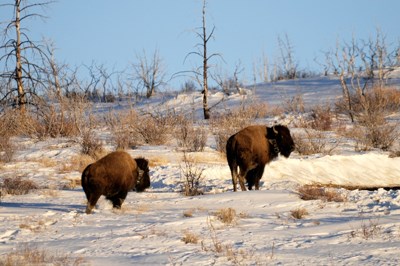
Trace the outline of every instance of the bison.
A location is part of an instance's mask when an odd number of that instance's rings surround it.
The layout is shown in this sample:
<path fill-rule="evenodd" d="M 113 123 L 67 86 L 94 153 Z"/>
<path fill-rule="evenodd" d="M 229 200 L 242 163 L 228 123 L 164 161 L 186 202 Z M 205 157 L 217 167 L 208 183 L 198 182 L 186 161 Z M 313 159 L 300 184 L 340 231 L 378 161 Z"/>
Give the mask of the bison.
<path fill-rule="evenodd" d="M 141 158 L 137 158 L 133 159 L 128 153 L 121 151 L 117 151 L 109 154 L 97 161 L 87 166 L 82 173 L 81 182 L 85 194 L 88 201 L 85 213 L 90 214 L 101 195 L 103 195 L 112 202 L 114 208 L 120 209 L 122 204 L 130 190 L 135 190 L 140 193 L 150 186 L 148 160 Z"/>
<path fill-rule="evenodd" d="M 251 190 L 254 184 L 257 191 L 259 188 L 259 182 L 264 172 L 265 165 L 277 157 L 279 153 L 287 158 L 289 157 L 295 146 L 289 130 L 286 126 L 280 125 L 276 125 L 272 127 L 268 127 L 259 125 L 254 125 L 245 128 L 230 137 L 227 142 L 226 147 L 226 152 L 228 164 L 231 172 L 233 186 L 233 190 L 236 191 L 237 179 L 243 192 L 246 190 L 244 179 L 247 181 L 248 189 Z M 240 171 L 238 175 L 238 166 Z"/>

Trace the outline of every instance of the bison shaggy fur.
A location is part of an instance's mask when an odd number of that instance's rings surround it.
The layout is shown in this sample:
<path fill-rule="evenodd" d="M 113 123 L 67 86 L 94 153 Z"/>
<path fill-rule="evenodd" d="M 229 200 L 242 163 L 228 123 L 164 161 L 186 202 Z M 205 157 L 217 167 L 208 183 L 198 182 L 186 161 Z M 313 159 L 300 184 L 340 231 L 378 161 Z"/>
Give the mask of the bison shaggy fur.
<path fill-rule="evenodd" d="M 91 213 L 101 195 L 103 195 L 112 202 L 114 208 L 120 208 L 126 197 L 128 192 L 132 190 L 139 192 L 143 191 L 150 186 L 149 169 L 147 160 L 143 158 L 137 158 L 133 159 L 128 153 L 121 151 L 117 151 L 109 154 L 97 161 L 87 166 L 82 173 L 81 181 L 84 192 L 88 201 L 86 211 L 87 214 Z"/>
<path fill-rule="evenodd" d="M 233 190 L 236 191 L 237 179 L 243 192 L 246 190 L 245 183 L 245 179 L 250 191 L 254 185 L 257 191 L 259 188 L 259 182 L 264 172 L 265 165 L 277 157 L 278 157 L 279 153 L 286 157 L 289 157 L 295 146 L 289 130 L 286 126 L 280 125 L 276 125 L 272 127 L 258 125 L 254 125 L 245 128 L 230 137 L 227 142 L 226 149 L 227 160 L 231 173 L 233 186 Z M 238 166 L 240 171 L 238 174 Z"/>

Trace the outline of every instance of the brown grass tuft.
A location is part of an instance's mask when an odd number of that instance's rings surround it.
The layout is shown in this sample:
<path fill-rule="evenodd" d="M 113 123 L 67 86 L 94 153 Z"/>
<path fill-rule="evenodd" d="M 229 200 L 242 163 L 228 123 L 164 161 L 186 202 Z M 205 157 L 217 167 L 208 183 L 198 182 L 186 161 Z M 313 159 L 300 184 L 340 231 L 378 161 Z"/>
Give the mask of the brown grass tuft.
<path fill-rule="evenodd" d="M 297 191 L 301 199 L 306 200 L 321 200 L 331 202 L 343 202 L 347 201 L 347 197 L 341 194 L 337 191 L 337 190 L 332 187 L 331 188 L 327 188 L 321 185 L 317 184 L 313 184 L 311 185 L 304 185 L 299 187 Z"/>
<path fill-rule="evenodd" d="M 40 187 L 33 181 L 29 180 L 25 180 L 20 177 L 17 177 L 13 178 L 5 178 L 1 184 L 0 183 L 0 188 L 2 192 L 3 190 L 6 194 L 15 195 L 22 195 L 27 194 L 32 190 L 38 189 Z"/>
<path fill-rule="evenodd" d="M 88 263 L 81 257 L 71 257 L 70 255 L 57 253 L 53 254 L 48 251 L 44 249 L 40 249 L 34 246 L 22 245 L 23 246 L 18 246 L 16 250 L 3 255 L 0 259 L 0 265 L 10 266 L 17 265 L 72 265 L 76 266 Z"/>
<path fill-rule="evenodd" d="M 186 244 L 197 244 L 199 240 L 199 237 L 193 233 L 186 230 L 185 232 L 184 230 L 184 236 L 182 237 L 182 241 Z"/>
<path fill-rule="evenodd" d="M 237 217 L 236 212 L 233 208 L 224 208 L 215 212 L 214 214 L 217 218 L 218 220 L 227 225 L 236 225 L 237 221 Z"/>
<path fill-rule="evenodd" d="M 304 208 L 297 208 L 295 209 L 290 211 L 291 216 L 296 219 L 302 219 L 307 215 L 309 214 L 307 210 Z"/>

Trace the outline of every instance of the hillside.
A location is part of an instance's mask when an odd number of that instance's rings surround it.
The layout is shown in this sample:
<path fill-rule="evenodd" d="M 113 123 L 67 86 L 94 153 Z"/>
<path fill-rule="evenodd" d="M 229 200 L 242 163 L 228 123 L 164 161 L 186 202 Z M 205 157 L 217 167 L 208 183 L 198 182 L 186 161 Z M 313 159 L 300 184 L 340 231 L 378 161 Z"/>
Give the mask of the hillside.
<path fill-rule="evenodd" d="M 208 134 L 204 151 L 187 152 L 189 164 L 201 175 L 200 186 L 204 195 L 186 196 L 181 194 L 185 163 L 182 150 L 173 135 L 162 145 L 143 144 L 127 150 L 133 157 L 142 156 L 150 160 L 151 187 L 143 193 L 130 192 L 121 210 L 113 210 L 111 204 L 102 197 L 92 215 L 85 214 L 86 198 L 79 184 L 81 173 L 70 165 L 79 164 L 80 147 L 79 140 L 66 138 L 45 139 L 15 138 L 14 143 L 18 148 L 13 161 L 0 165 L 0 181 L 18 177 L 33 181 L 40 187 L 24 195 L 1 194 L 0 211 L 0 265 L 7 265 L 6 259 L 18 261 L 18 256 L 44 250 L 47 257 L 45 263 L 61 265 L 305 265 L 400 265 L 398 253 L 400 246 L 400 194 L 398 189 L 383 189 L 383 187 L 400 187 L 400 157 L 389 156 L 393 151 L 383 151 L 379 149 L 357 150 L 355 140 L 339 132 L 349 130 L 352 126 L 345 117 L 335 117 L 333 124 L 340 129 L 320 132 L 329 151 L 305 155 L 295 151 L 288 159 L 280 157 L 266 166 L 260 191 L 233 192 L 230 172 L 224 155 L 217 151 L 214 123 L 202 121 L 201 96 L 199 92 L 182 93 L 166 92 L 148 100 L 133 104 L 134 111 L 141 114 L 170 112 L 191 115 L 195 118 L 195 127 L 204 129 Z M 209 100 L 213 113 L 223 117 L 250 106 L 259 108 L 258 117 L 248 123 L 272 125 L 277 123 L 287 125 L 296 136 L 304 131 L 302 121 L 308 117 L 315 106 L 327 106 L 334 103 L 342 93 L 337 79 L 324 77 L 310 79 L 263 84 L 247 87 L 240 93 L 210 92 Z M 92 114 L 99 116 L 111 110 L 117 112 L 129 109 L 132 103 L 124 101 L 111 104 L 95 104 Z M 331 195 L 314 200 L 302 200 L 300 191 L 311 184 L 323 184 L 316 189 Z M 107 152 L 115 149 L 109 127 L 96 127 L 96 132 Z M 300 95 L 305 109 L 303 113 L 287 111 L 293 99 Z M 398 124 L 400 112 L 390 114 L 391 124 Z M 392 150 L 399 149 L 398 138 Z M 262 108 L 270 110 L 264 116 Z M 374 190 L 363 190 L 370 187 Z"/>

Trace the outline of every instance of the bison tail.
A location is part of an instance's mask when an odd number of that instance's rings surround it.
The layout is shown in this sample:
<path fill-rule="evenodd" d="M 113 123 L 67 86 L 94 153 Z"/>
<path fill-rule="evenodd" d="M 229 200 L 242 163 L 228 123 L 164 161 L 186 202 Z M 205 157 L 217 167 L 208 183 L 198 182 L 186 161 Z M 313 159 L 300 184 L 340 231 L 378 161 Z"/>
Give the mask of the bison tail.
<path fill-rule="evenodd" d="M 88 185 L 88 175 L 89 169 L 91 165 L 90 163 L 83 171 L 82 173 L 81 180 L 82 187 L 86 188 L 85 187 L 87 183 Z"/>
<path fill-rule="evenodd" d="M 233 168 L 237 167 L 235 155 L 233 144 L 233 136 L 232 136 L 227 140 L 226 149 L 226 153 L 228 164 L 232 172 Z"/>

